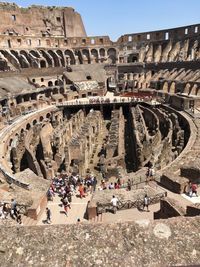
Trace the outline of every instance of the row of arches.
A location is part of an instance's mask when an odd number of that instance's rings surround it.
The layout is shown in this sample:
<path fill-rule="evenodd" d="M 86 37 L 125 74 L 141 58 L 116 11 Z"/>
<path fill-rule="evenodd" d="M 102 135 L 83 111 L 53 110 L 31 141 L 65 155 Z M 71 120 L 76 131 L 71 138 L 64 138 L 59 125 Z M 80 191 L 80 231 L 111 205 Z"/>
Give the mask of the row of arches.
<path fill-rule="evenodd" d="M 31 67 L 36 68 L 59 67 L 65 67 L 69 65 L 80 64 L 86 64 L 101 63 L 105 62 L 109 63 L 113 63 L 113 64 L 117 62 L 117 50 L 114 48 L 107 48 L 109 49 L 102 48 L 98 49 L 92 48 L 94 49 L 80 49 L 54 50 L 50 49 L 46 50 L 42 49 L 38 50 L 29 50 L 31 51 L 23 50 L 0 50 L 0 55 L 11 64 L 16 68 L 27 68 Z"/>
<path fill-rule="evenodd" d="M 177 83 L 173 81 L 174 82 L 169 82 L 165 81 L 163 84 L 162 90 L 165 92 L 174 94 L 176 93 L 180 93 L 186 95 L 191 95 L 200 96 L 200 85 L 196 83 L 189 83 L 189 82 L 182 85 L 182 88 L 179 87 Z"/>

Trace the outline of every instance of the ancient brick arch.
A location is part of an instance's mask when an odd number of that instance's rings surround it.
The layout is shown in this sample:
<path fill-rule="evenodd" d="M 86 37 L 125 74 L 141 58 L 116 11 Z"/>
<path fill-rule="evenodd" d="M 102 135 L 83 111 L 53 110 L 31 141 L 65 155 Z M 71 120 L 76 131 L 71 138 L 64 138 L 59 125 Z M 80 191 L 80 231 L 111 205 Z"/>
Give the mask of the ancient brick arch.
<path fill-rule="evenodd" d="M 58 56 L 55 51 L 51 50 L 48 50 L 48 52 L 52 57 L 54 61 L 54 66 L 56 67 L 60 67 L 61 65 L 60 61 L 58 57 Z"/>
<path fill-rule="evenodd" d="M 83 49 L 82 52 L 83 62 L 87 64 L 90 64 L 91 62 L 89 51 L 88 49 Z"/>
<path fill-rule="evenodd" d="M 176 83 L 174 82 L 172 82 L 170 86 L 170 88 L 169 92 L 175 94 L 176 90 Z"/>
<path fill-rule="evenodd" d="M 115 64 L 117 60 L 117 52 L 115 48 L 110 48 L 107 50 L 108 58 L 110 61 L 110 63 Z"/>
<path fill-rule="evenodd" d="M 167 81 L 165 81 L 163 85 L 163 90 L 164 92 L 168 92 L 169 90 L 169 86 Z"/>
<path fill-rule="evenodd" d="M 67 65 L 65 63 L 65 59 L 63 53 L 63 51 L 61 50 L 57 50 L 56 52 L 57 54 L 60 58 L 61 65 L 63 66 Z"/>
<path fill-rule="evenodd" d="M 40 67 L 42 68 L 46 68 L 47 66 L 47 64 L 45 60 L 40 60 Z"/>
<path fill-rule="evenodd" d="M 31 126 L 31 124 L 29 123 L 27 123 L 26 128 L 26 130 L 30 130 Z"/>
<path fill-rule="evenodd" d="M 197 84 L 193 84 L 195 85 L 191 86 L 190 94 L 193 95 L 197 95 L 198 87 L 198 85 Z"/>
<path fill-rule="evenodd" d="M 54 67 L 54 62 L 52 56 L 44 50 L 40 50 L 40 54 L 41 53 L 43 57 L 46 61 L 47 62 L 49 67 Z"/>
<path fill-rule="evenodd" d="M 72 50 L 71 50 L 68 49 L 64 51 L 65 57 L 66 55 L 66 59 L 65 62 L 66 60 L 66 65 L 74 65 L 76 62 L 74 54 Z"/>
<path fill-rule="evenodd" d="M 98 53 L 97 49 L 92 49 L 91 52 L 91 56 L 93 57 L 92 60 L 94 60 L 97 64 L 98 62 Z"/>
<path fill-rule="evenodd" d="M 190 93 L 191 85 L 192 84 L 188 83 L 185 85 L 184 92 L 185 94 L 189 95 Z"/>

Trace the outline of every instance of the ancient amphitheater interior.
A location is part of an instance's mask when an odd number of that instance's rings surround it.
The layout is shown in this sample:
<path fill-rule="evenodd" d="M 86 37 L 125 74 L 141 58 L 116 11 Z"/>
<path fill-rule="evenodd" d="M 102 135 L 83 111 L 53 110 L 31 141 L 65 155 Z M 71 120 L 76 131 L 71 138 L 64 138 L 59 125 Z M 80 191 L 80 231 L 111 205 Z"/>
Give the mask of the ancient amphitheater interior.
<path fill-rule="evenodd" d="M 122 35 L 115 43 L 107 36 L 87 36 L 81 16 L 73 8 L 34 6 L 22 8 L 14 4 L 0 2 L 0 29 L 0 199 L 1 207 L 0 230 L 0 266 L 4 267 L 47 266 L 51 267 L 106 266 L 153 266 L 200 266 L 200 238 L 199 234 L 200 220 L 200 197 L 187 195 L 189 182 L 199 185 L 200 181 L 200 36 L 200 24 L 150 32 Z M 91 176 L 97 179 L 96 190 L 91 190 L 84 199 L 77 198 L 75 193 L 72 197 L 72 206 L 67 217 L 59 210 L 58 195 L 51 201 L 46 197 L 53 179 L 66 179 L 76 175 L 83 178 Z M 17 208 L 22 219 L 22 224 L 8 216 L 5 220 L 2 205 L 6 202 L 8 211 L 14 198 L 17 203 Z M 145 193 L 150 198 L 149 213 L 140 210 Z M 114 194 L 119 200 L 117 214 L 112 214 L 111 199 Z M 48 225 L 44 223 L 47 205 L 52 210 L 52 223 Z M 100 190 L 104 186 L 120 180 L 120 188 Z M 147 177 L 147 170 L 150 166 L 154 171 L 153 177 Z M 127 184 L 131 182 L 131 190 L 127 191 Z M 75 221 L 79 216 L 80 222 Z"/>

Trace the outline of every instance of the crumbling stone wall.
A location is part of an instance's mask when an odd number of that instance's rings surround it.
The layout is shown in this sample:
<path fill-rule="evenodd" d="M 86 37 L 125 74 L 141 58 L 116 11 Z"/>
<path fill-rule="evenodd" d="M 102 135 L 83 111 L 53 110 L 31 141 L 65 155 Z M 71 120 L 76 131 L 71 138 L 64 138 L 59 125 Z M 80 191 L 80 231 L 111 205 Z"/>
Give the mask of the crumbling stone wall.
<path fill-rule="evenodd" d="M 177 217 L 166 220 L 151 221 L 147 220 L 126 223 L 106 224 L 86 224 L 45 226 L 29 227 L 0 227 L 1 245 L 1 251 L 0 265 L 5 267 L 26 266 L 51 267 L 58 266 L 63 267 L 67 265 L 79 267 L 80 266 L 117 266 L 126 267 L 124 266 L 147 267 L 173 266 L 182 265 L 184 266 L 193 265 L 199 266 L 200 248 L 199 231 L 200 217 L 191 218 Z M 77 251 L 83 251 L 77 255 Z"/>

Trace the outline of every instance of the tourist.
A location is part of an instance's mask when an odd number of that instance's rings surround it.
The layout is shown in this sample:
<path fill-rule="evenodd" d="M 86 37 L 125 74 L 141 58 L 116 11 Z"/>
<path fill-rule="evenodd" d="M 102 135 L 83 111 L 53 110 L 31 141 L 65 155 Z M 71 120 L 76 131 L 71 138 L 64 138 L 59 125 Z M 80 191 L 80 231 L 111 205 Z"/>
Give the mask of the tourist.
<path fill-rule="evenodd" d="M 128 179 L 127 186 L 127 190 L 130 191 L 131 191 L 131 181 L 132 180 Z"/>
<path fill-rule="evenodd" d="M 15 216 L 17 219 L 17 203 L 15 199 L 11 199 L 11 208 L 10 212 L 11 218 L 15 219 Z"/>
<path fill-rule="evenodd" d="M 46 221 L 48 224 L 51 223 L 51 212 L 49 208 L 47 206 L 46 211 Z"/>
<path fill-rule="evenodd" d="M 108 185 L 110 186 L 108 187 L 110 190 L 115 188 L 113 183 L 112 182 Z"/>
<path fill-rule="evenodd" d="M 115 214 L 117 210 L 118 202 L 119 201 L 118 198 L 116 198 L 113 194 L 113 199 L 112 197 L 111 201 L 113 208 L 113 213 Z"/>
<path fill-rule="evenodd" d="M 149 211 L 149 207 L 148 209 L 150 201 L 150 200 L 148 196 L 147 195 L 146 193 L 144 198 L 143 205 L 143 211 L 146 206 L 147 210 L 148 211 Z"/>
<path fill-rule="evenodd" d="M 194 196 L 193 195 L 193 194 L 197 195 L 195 196 L 198 197 L 197 190 L 197 184 L 193 183 L 192 182 L 191 189 L 191 193 L 190 197 Z"/>
<path fill-rule="evenodd" d="M 119 184 L 115 182 L 114 185 L 115 190 L 116 189 L 120 189 L 120 185 Z"/>
<path fill-rule="evenodd" d="M 93 192 L 95 192 L 97 183 L 97 179 L 95 175 L 92 182 L 93 188 Z"/>
<path fill-rule="evenodd" d="M 7 217 L 9 212 L 8 213 L 8 208 L 6 203 L 4 203 L 3 206 L 2 210 L 3 216 L 6 220 Z"/>
<path fill-rule="evenodd" d="M 66 217 L 68 214 L 68 208 L 71 209 L 70 203 L 67 197 L 65 197 L 62 202 L 63 202 L 64 210 Z"/>
<path fill-rule="evenodd" d="M 78 190 L 80 194 L 80 198 L 86 197 L 85 196 L 84 187 L 82 183 L 80 183 L 79 188 Z"/>
<path fill-rule="evenodd" d="M 153 165 L 149 170 L 149 174 L 150 180 L 154 180 L 155 172 L 154 167 L 153 169 Z"/>

